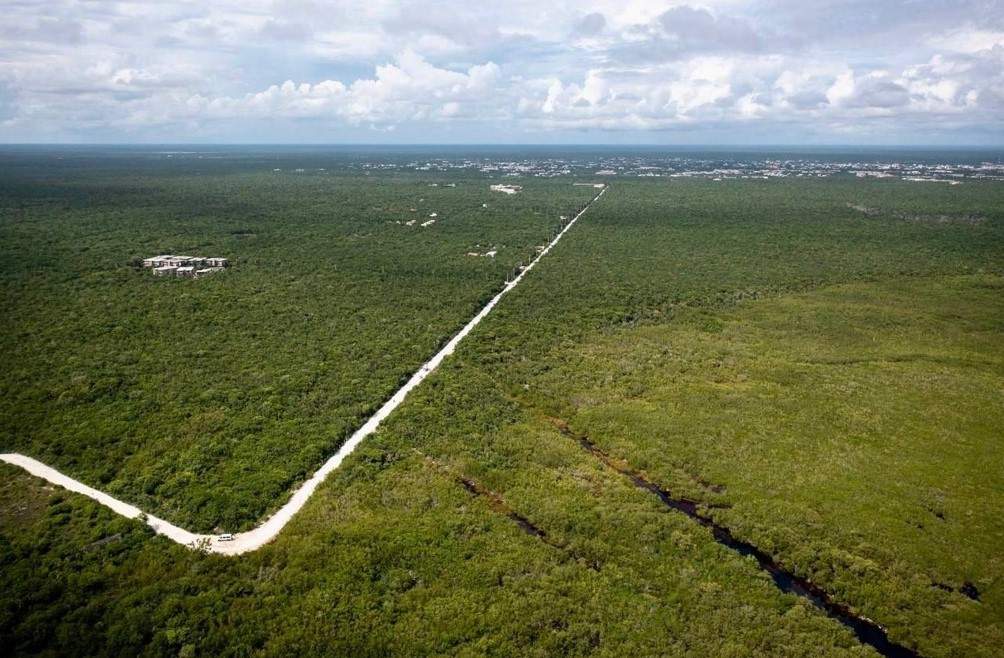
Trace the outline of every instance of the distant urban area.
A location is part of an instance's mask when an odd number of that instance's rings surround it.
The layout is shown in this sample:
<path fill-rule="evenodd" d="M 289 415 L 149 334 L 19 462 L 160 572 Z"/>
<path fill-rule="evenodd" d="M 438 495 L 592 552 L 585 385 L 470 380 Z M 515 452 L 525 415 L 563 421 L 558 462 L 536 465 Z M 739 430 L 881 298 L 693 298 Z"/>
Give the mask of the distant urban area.
<path fill-rule="evenodd" d="M 431 171 L 476 170 L 489 175 L 550 177 L 572 175 L 619 176 L 625 177 L 706 178 L 714 180 L 825 177 L 837 175 L 850 175 L 859 177 L 894 178 L 916 182 L 958 183 L 964 180 L 1004 180 L 1004 163 L 991 161 L 966 163 L 952 162 L 932 162 L 925 158 L 876 161 L 870 159 L 852 160 L 832 160 L 817 158 L 766 158 L 751 156 L 721 157 L 709 154 L 681 155 L 639 154 L 630 156 L 618 155 L 575 158 L 556 158 L 552 157 L 505 160 L 473 159 L 437 159 L 404 163 L 368 162 L 360 164 L 362 169 Z"/>

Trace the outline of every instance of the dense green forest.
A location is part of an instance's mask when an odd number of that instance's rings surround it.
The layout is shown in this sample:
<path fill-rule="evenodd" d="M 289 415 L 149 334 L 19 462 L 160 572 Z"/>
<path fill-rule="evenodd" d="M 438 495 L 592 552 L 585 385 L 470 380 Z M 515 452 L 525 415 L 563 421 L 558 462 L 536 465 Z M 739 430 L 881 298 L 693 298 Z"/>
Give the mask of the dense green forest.
<path fill-rule="evenodd" d="M 923 656 L 994 656 L 1004 640 L 1002 429 L 1004 420 L 1004 187 L 990 183 L 941 186 L 836 177 L 788 181 L 620 180 L 484 323 L 327 482 L 273 544 L 239 559 L 191 553 L 81 497 L 63 493 L 8 466 L 0 469 L 0 642 L 13 653 L 100 655 L 490 655 L 875 656 L 846 629 L 798 597 L 780 593 L 754 562 L 720 546 L 708 530 L 666 507 L 580 446 L 579 434 L 669 491 L 689 497 L 737 536 L 754 543 Z M 482 212 L 483 181 L 434 188 L 408 174 L 320 174 L 279 181 L 260 171 L 205 177 L 170 174 L 135 183 L 136 195 L 115 206 L 122 188 L 107 181 L 5 181 L 4 267 L 9 326 L 4 329 L 4 424 L 9 448 L 28 451 L 84 476 L 112 468 L 100 486 L 204 525 L 237 508 L 244 523 L 274 503 L 278 490 L 310 469 L 351 425 L 471 312 L 505 272 L 506 260 L 459 258 L 488 232 L 511 247 L 508 263 L 548 231 L 548 219 L 589 197 L 567 179 L 521 180 L 525 193 L 488 202 L 497 219 Z M 159 281 L 127 264 L 147 251 L 213 250 L 236 260 L 231 272 L 199 281 Z M 412 252 L 420 233 L 398 234 L 388 208 L 436 198 L 445 230 L 456 216 L 455 237 Z M 193 387 L 156 379 L 145 385 L 128 380 L 129 369 L 174 362 L 183 355 L 186 371 L 208 358 L 223 370 L 220 397 L 203 398 L 206 380 L 196 373 L 174 373 Z M 223 408 L 221 424 L 188 417 L 187 431 L 133 428 L 135 413 L 177 418 Z M 371 398 L 346 400 L 341 378 L 313 375 L 323 336 L 330 371 L 357 373 Z M 198 480 L 192 493 L 131 481 L 149 472 Z M 356 211 L 322 223 L 321 193 Z M 370 318 L 346 336 L 329 312 Z M 383 236 L 387 249 L 345 242 L 356 233 Z M 216 308 L 225 321 L 210 332 L 193 318 Z M 310 293 L 326 286 L 353 291 L 320 301 Z M 223 468 L 193 471 L 204 450 Z M 156 221 L 127 211 L 145 198 Z M 132 344 L 129 325 L 157 339 Z M 77 440 L 60 449 L 54 428 Z M 189 333 L 171 331 L 181 314 Z M 171 394 L 154 405 L 142 395 Z"/>
<path fill-rule="evenodd" d="M 4 447 L 35 456 L 158 515 L 199 530 L 246 528 L 281 500 L 290 487 L 310 473 L 500 287 L 513 265 L 532 256 L 566 215 L 593 196 L 588 188 L 536 181 L 515 197 L 489 192 L 487 180 L 453 177 L 450 188 L 415 176 L 389 179 L 328 173 L 239 172 L 207 177 L 174 175 L 129 176 L 112 169 L 58 181 L 4 180 L 0 258 L 7 321 L 0 330 L 0 353 L 6 366 L 0 378 L 0 437 Z M 137 266 L 140 259 L 163 253 L 229 257 L 234 266 L 222 274 L 197 280 L 159 278 Z"/>

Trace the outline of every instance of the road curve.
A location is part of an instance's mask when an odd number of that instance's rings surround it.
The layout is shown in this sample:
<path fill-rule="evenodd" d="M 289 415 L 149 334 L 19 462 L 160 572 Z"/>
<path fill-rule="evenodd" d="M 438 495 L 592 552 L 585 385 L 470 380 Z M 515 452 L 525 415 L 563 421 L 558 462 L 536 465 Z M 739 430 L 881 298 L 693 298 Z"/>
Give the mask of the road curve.
<path fill-rule="evenodd" d="M 511 280 L 438 352 L 418 369 L 404 385 L 393 394 L 312 476 L 297 489 L 283 506 L 261 524 L 249 531 L 234 534 L 232 540 L 222 542 L 218 535 L 196 534 L 161 519 L 145 513 L 140 509 L 84 484 L 30 457 L 15 453 L 0 454 L 0 460 L 19 467 L 32 474 L 71 491 L 85 495 L 125 517 L 141 519 L 157 533 L 193 549 L 226 555 L 240 555 L 257 550 L 276 537 L 297 512 L 301 509 L 317 488 L 365 438 L 374 433 L 380 424 L 404 401 L 405 397 L 438 367 L 444 359 L 454 352 L 457 346 L 493 309 L 505 295 L 519 284 L 530 270 L 551 250 L 577 221 L 607 191 L 605 185 L 579 213 L 575 215 L 545 248 Z"/>

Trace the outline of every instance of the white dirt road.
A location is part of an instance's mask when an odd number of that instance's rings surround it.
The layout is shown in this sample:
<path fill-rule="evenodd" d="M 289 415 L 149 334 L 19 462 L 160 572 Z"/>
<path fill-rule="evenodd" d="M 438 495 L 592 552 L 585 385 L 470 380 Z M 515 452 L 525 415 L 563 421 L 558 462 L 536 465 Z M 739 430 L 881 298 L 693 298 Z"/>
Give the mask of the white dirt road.
<path fill-rule="evenodd" d="M 30 457 L 15 453 L 0 454 L 0 460 L 19 467 L 34 475 L 71 491 L 85 495 L 127 518 L 141 518 L 157 533 L 188 547 L 226 555 L 238 555 L 257 550 L 276 537 L 313 494 L 316 489 L 355 449 L 365 438 L 374 433 L 380 424 L 403 402 L 407 395 L 441 364 L 444 359 L 454 352 L 458 344 L 486 317 L 506 294 L 516 287 L 533 268 L 560 240 L 589 208 L 604 194 L 607 188 L 603 187 L 583 209 L 569 221 L 553 240 L 494 297 L 438 352 L 430 359 L 345 442 L 313 475 L 297 489 L 283 506 L 261 524 L 250 531 L 234 534 L 231 541 L 221 541 L 218 535 L 196 534 L 156 517 L 143 513 L 140 509 L 86 485 Z"/>

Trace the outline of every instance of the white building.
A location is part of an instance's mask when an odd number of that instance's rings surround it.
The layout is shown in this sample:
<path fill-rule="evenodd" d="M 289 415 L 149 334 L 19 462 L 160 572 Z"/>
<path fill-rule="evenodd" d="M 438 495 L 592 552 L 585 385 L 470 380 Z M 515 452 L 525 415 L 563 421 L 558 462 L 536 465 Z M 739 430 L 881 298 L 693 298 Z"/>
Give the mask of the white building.
<path fill-rule="evenodd" d="M 161 267 L 167 265 L 167 261 L 175 256 L 168 254 L 163 254 L 151 258 L 143 259 L 143 267 L 148 267 L 152 268 Z"/>
<path fill-rule="evenodd" d="M 220 271 L 229 265 L 228 258 L 189 256 L 164 254 L 142 260 L 143 268 L 151 268 L 156 276 L 171 275 L 186 277 L 197 277 Z"/>

